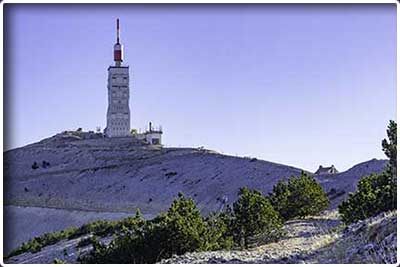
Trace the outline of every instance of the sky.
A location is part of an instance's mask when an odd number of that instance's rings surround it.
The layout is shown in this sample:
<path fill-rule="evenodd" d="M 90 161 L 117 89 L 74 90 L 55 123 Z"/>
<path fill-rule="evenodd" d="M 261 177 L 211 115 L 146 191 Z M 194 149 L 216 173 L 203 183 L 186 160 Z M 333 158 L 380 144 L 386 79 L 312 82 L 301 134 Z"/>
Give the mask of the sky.
<path fill-rule="evenodd" d="M 361 162 L 376 158 L 385 158 L 380 146 L 390 119 L 396 120 L 396 4 L 372 5 L 193 5 L 141 5 L 137 4 L 119 5 L 39 5 L 5 4 L 5 103 L 6 131 L 5 150 L 23 146 L 40 140 L 65 130 L 105 128 L 107 104 L 107 67 L 113 64 L 113 46 L 116 40 L 116 17 L 120 18 L 121 41 L 124 46 L 125 64 L 130 66 L 130 91 L 131 127 L 144 131 L 149 121 L 164 128 L 163 144 L 173 147 L 205 147 L 225 154 L 252 157 L 315 171 L 319 165 L 329 166 L 334 164 L 341 172 Z"/>

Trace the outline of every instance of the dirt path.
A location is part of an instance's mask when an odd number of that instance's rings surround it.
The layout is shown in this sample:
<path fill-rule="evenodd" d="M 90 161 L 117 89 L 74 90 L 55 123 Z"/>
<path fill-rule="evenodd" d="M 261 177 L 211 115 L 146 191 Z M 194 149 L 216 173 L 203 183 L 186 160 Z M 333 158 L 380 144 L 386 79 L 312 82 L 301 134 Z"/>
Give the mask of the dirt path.
<path fill-rule="evenodd" d="M 305 263 L 312 260 L 313 254 L 320 249 L 325 247 L 333 242 L 339 237 L 334 230 L 340 223 L 338 212 L 335 210 L 327 212 L 323 215 L 302 220 L 295 220 L 287 222 L 284 228 L 286 236 L 277 242 L 264 245 L 252 249 L 242 250 L 205 252 L 195 253 L 188 253 L 184 255 L 178 256 L 162 261 L 162 263 L 290 263 Z"/>

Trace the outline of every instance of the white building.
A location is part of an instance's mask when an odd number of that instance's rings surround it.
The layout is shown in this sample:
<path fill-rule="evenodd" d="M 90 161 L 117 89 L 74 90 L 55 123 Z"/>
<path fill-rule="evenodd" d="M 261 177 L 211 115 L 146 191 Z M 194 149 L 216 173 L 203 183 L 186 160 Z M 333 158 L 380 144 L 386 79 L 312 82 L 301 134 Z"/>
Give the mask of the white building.
<path fill-rule="evenodd" d="M 162 143 L 161 137 L 162 135 L 162 130 L 161 126 L 158 128 L 156 128 L 152 127 L 151 121 L 149 124 L 149 129 L 146 133 L 146 140 L 149 144 L 154 145 L 161 145 Z"/>
<path fill-rule="evenodd" d="M 108 137 L 115 137 L 130 136 L 130 119 L 129 96 L 129 66 L 122 66 L 123 58 L 123 47 L 119 40 L 119 19 L 117 19 L 117 41 L 114 47 L 114 59 L 115 65 L 108 68 L 108 100 L 107 121 L 107 125 L 105 129 L 105 135 Z"/>
<path fill-rule="evenodd" d="M 154 128 L 150 121 L 149 125 L 149 129 L 143 133 L 140 133 L 136 134 L 136 137 L 141 140 L 145 140 L 148 144 L 159 146 L 157 145 L 162 145 L 162 138 L 161 140 L 162 134 L 162 130 L 161 126 L 157 128 Z"/>

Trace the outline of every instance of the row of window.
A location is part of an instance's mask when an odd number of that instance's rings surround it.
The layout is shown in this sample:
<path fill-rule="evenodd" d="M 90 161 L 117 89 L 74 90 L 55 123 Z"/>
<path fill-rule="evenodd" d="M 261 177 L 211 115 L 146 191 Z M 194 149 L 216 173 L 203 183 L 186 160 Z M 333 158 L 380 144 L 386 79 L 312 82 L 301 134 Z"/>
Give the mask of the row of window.
<path fill-rule="evenodd" d="M 114 99 L 113 102 L 115 104 L 127 104 L 128 102 L 128 100 L 124 99 L 126 100 L 118 100 Z"/>
<path fill-rule="evenodd" d="M 123 77 L 112 77 L 113 84 L 114 82 L 119 83 L 126 83 L 128 82 L 128 78 L 126 77 L 121 78 Z"/>
<path fill-rule="evenodd" d="M 112 97 L 124 97 L 124 98 L 128 97 L 128 94 L 127 93 L 117 92 L 113 92 L 112 95 Z"/>
<path fill-rule="evenodd" d="M 129 114 L 125 114 L 127 113 L 123 114 L 111 114 L 111 117 L 113 120 L 118 119 L 126 119 L 126 121 L 129 117 Z"/>
<path fill-rule="evenodd" d="M 128 122 L 115 121 L 111 121 L 110 124 L 113 126 L 118 125 L 119 126 L 123 125 L 127 126 L 128 124 Z"/>
<path fill-rule="evenodd" d="M 128 128 L 124 127 L 126 128 L 118 128 L 112 127 L 114 128 L 110 128 L 114 131 L 128 131 Z"/>

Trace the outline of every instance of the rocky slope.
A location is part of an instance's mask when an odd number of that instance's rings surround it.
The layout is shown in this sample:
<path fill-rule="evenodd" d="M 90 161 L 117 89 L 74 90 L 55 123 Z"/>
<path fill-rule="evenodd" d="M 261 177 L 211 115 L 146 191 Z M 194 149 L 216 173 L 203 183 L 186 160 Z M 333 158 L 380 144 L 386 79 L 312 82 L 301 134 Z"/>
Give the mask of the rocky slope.
<path fill-rule="evenodd" d="M 281 264 L 292 263 L 314 263 L 325 264 L 329 263 L 340 264 L 369 263 L 396 263 L 397 251 L 397 212 L 383 213 L 377 216 L 345 227 L 339 223 L 339 219 L 336 211 L 317 217 L 313 217 L 303 220 L 290 221 L 284 226 L 287 233 L 286 238 L 273 243 L 246 250 L 238 251 L 221 251 L 188 253 L 161 261 L 161 263 L 177 264 L 200 263 L 275 263 Z"/>
<path fill-rule="evenodd" d="M 205 212 L 219 208 L 224 203 L 230 203 L 235 199 L 238 187 L 247 186 L 268 192 L 277 181 L 301 173 L 300 169 L 270 162 L 222 155 L 208 150 L 187 148 L 161 148 L 142 145 L 132 138 L 104 138 L 85 140 L 75 140 L 68 136 L 59 135 L 44 141 L 5 153 L 5 199 L 7 204 L 99 211 L 132 212 L 138 207 L 145 213 L 158 213 L 165 210 L 180 190 L 195 199 Z M 45 168 L 41 167 L 42 160 L 51 163 Z M 40 164 L 38 169 L 31 169 L 35 161 Z"/>
<path fill-rule="evenodd" d="M 138 207 L 148 218 L 166 210 L 179 191 L 195 199 L 203 213 L 219 209 L 226 204 L 232 203 L 236 198 L 239 187 L 245 186 L 258 189 L 267 194 L 278 180 L 301 174 L 301 169 L 257 159 L 228 156 L 200 148 L 163 148 L 146 145 L 132 137 L 128 138 L 104 138 L 95 134 L 87 138 L 78 133 L 70 134 L 62 133 L 33 144 L 4 153 L 4 201 L 11 209 L 18 210 L 5 220 L 7 236 L 11 239 L 6 242 L 5 250 L 10 251 L 17 244 L 45 231 L 61 230 L 66 224 L 54 224 L 64 218 L 58 210 L 88 212 L 94 216 L 85 216 L 78 223 L 83 223 L 100 218 L 110 219 L 110 213 L 131 215 Z M 332 209 L 344 198 L 349 191 L 354 190 L 359 178 L 370 173 L 381 172 L 386 164 L 385 160 L 373 160 L 354 167 L 348 171 L 333 175 L 316 177 L 331 194 Z M 28 221 L 32 218 L 29 211 L 15 208 L 17 206 L 47 208 L 38 214 L 33 224 L 24 231 L 12 227 Z M 71 226 L 78 220 L 70 216 Z M 96 216 L 93 212 L 100 212 Z"/>

